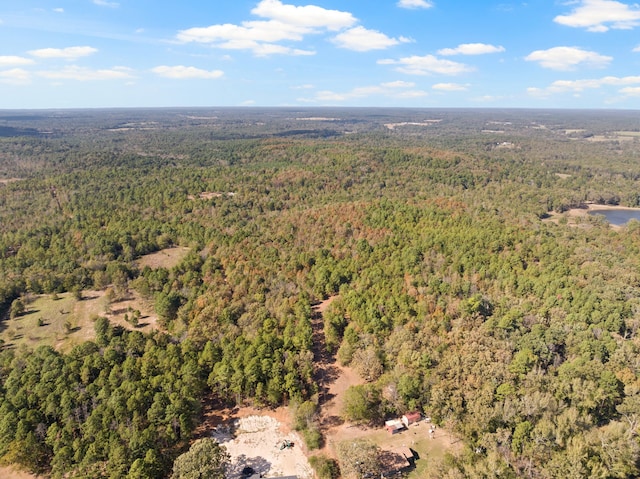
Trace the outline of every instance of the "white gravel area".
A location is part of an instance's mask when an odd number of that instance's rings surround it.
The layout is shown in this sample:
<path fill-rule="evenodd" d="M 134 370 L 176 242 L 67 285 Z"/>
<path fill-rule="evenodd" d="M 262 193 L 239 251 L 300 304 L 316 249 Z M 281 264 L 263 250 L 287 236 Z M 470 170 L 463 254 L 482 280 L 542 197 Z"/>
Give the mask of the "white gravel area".
<path fill-rule="evenodd" d="M 296 476 L 300 479 L 313 479 L 313 472 L 301 447 L 301 438 L 294 432 L 284 434 L 280 432 L 280 423 L 275 419 L 268 416 L 251 416 L 243 418 L 236 419 L 231 427 L 219 426 L 212 435 L 220 444 L 225 446 L 231 457 L 231 466 L 227 479 L 240 479 L 244 477 L 242 473 L 244 468 L 249 467 L 265 478 L 285 476 Z M 284 441 L 293 443 L 292 447 L 280 449 Z"/>

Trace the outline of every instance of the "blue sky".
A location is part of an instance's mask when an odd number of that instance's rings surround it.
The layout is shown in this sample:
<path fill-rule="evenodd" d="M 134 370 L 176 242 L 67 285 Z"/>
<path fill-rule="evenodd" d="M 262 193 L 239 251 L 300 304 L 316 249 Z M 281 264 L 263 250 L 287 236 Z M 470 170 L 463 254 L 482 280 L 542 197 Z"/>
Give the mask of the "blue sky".
<path fill-rule="evenodd" d="M 165 106 L 306 106 L 475 107 L 604 108 L 640 109 L 640 5 L 612 0 L 532 0 L 525 2 L 470 0 L 184 0 L 3 0 L 0 4 L 0 108 L 160 107 Z"/>

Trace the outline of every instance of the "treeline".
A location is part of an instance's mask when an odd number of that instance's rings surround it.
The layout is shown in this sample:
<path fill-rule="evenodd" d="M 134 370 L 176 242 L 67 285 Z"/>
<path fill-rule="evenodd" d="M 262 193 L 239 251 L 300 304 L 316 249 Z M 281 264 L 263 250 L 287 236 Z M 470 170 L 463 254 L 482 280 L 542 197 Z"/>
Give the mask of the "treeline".
<path fill-rule="evenodd" d="M 2 382 L 0 401 L 0 453 L 5 463 L 14 463 L 38 473 L 49 472 L 55 477 L 164 477 L 178 451 L 187 444 L 195 427 L 206 380 L 202 365 L 203 358 L 190 341 L 174 344 L 167 335 L 157 334 L 146 337 L 136 331 L 130 332 L 111 326 L 105 318 L 97 318 L 95 326 L 97 339 L 77 347 L 67 354 L 61 354 L 48 347 L 41 347 L 31 352 L 3 351 L 0 355 Z"/>

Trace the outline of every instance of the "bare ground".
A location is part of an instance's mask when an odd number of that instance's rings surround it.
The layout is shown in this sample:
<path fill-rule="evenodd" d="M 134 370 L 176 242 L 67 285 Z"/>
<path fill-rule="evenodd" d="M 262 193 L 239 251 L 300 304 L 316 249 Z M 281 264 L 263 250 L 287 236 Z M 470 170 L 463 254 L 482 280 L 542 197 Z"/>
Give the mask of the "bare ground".
<path fill-rule="evenodd" d="M 0 478 L 5 479 L 39 479 L 45 476 L 36 476 L 26 472 L 22 471 L 18 471 L 11 467 L 0 467 Z"/>
<path fill-rule="evenodd" d="M 180 261 L 186 257 L 190 250 L 188 247 L 175 247 L 171 248 L 167 248 L 141 257 L 137 262 L 140 268 L 147 266 L 153 269 L 161 267 L 169 269 L 177 265 Z"/>
<path fill-rule="evenodd" d="M 231 468 L 227 475 L 228 479 L 239 479 L 243 477 L 243 469 L 249 467 L 263 477 L 288 476 L 296 476 L 301 479 L 313 479 L 313 472 L 301 447 L 301 438 L 294 432 L 286 430 L 278 420 L 270 416 L 261 414 L 237 418 L 230 423 L 221 425 L 213 431 L 212 436 L 222 445 L 226 448 L 231 457 Z M 285 442 L 291 446 L 284 447 Z"/>

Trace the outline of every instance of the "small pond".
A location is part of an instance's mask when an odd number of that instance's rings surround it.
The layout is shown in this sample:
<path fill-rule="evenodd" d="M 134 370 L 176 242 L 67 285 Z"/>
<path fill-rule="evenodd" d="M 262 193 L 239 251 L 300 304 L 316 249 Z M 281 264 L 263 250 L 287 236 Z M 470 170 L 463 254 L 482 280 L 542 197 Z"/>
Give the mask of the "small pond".
<path fill-rule="evenodd" d="M 640 221 L 640 209 L 609 209 L 605 210 L 597 210 L 589 211 L 589 215 L 601 215 L 605 217 L 608 222 L 612 225 L 617 226 L 623 226 L 628 222 L 633 219 Z"/>

